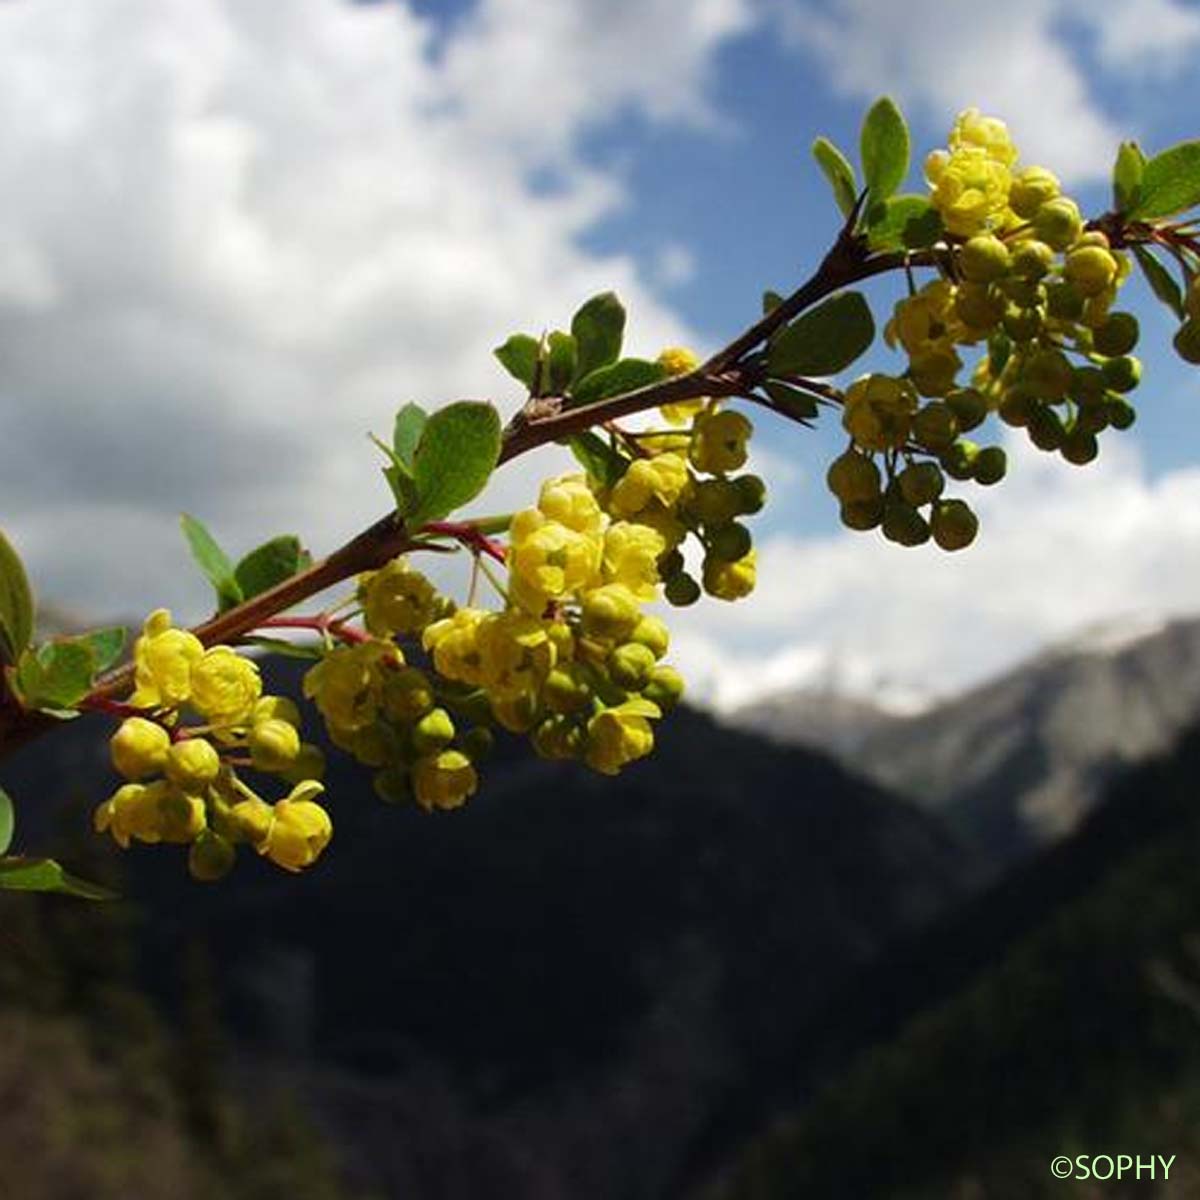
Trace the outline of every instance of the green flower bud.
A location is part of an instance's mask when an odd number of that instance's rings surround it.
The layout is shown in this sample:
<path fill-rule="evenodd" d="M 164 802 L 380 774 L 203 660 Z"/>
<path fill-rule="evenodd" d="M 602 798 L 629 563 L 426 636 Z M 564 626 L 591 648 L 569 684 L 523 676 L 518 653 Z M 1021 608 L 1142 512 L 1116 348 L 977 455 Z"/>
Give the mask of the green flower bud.
<path fill-rule="evenodd" d="M 547 676 L 542 689 L 542 698 L 547 707 L 554 713 L 570 713 L 582 710 L 590 704 L 592 689 L 586 668 L 580 663 L 568 662 L 557 665 Z"/>
<path fill-rule="evenodd" d="M 1111 312 L 1105 322 L 1093 331 L 1093 348 L 1097 353 L 1107 356 L 1125 356 L 1136 347 L 1139 336 L 1139 324 L 1137 319 L 1131 312 Z"/>
<path fill-rule="evenodd" d="M 1066 461 L 1076 465 L 1084 465 L 1090 462 L 1097 456 L 1099 448 L 1097 440 L 1094 434 L 1077 427 L 1066 435 L 1059 452 Z"/>
<path fill-rule="evenodd" d="M 1072 367 L 1065 354 L 1060 350 L 1048 348 L 1035 351 L 1025 362 L 1020 381 L 1037 397 L 1047 399 L 1058 399 L 1065 396 L 1072 380 Z"/>
<path fill-rule="evenodd" d="M 882 486 L 881 475 L 874 461 L 851 448 L 834 460 L 828 469 L 826 479 L 829 490 L 844 503 L 870 500 L 880 494 Z"/>
<path fill-rule="evenodd" d="M 1194 275 L 1190 281 L 1185 298 L 1185 311 L 1189 317 L 1195 320 L 1200 320 L 1200 275 Z"/>
<path fill-rule="evenodd" d="M 920 462 L 906 467 L 897 478 L 900 493 L 904 501 L 915 508 L 919 508 L 937 499 L 943 490 L 945 479 L 943 473 L 936 463 L 929 462 Z"/>
<path fill-rule="evenodd" d="M 455 726 L 449 713 L 443 708 L 435 708 L 424 716 L 413 726 L 411 739 L 413 750 L 419 755 L 426 755 L 436 753 L 446 748 L 453 742 L 455 735 Z"/>
<path fill-rule="evenodd" d="M 1005 297 L 996 289 L 984 284 L 964 283 L 957 289 L 954 302 L 954 311 L 962 322 L 973 329 L 986 330 L 993 328 L 1004 316 L 1006 304 Z"/>
<path fill-rule="evenodd" d="M 1028 425 L 1030 417 L 1037 402 L 1024 385 L 1014 385 L 1004 391 L 998 410 L 999 419 L 1011 427 L 1024 427 Z"/>
<path fill-rule="evenodd" d="M 687 607 L 694 603 L 700 598 L 701 592 L 700 586 L 692 576 L 685 572 L 681 573 L 668 580 L 664 588 L 664 594 L 667 601 L 675 607 Z"/>
<path fill-rule="evenodd" d="M 930 533 L 929 525 L 915 507 L 901 500 L 889 499 L 885 504 L 882 525 L 882 531 L 885 538 L 903 546 L 916 546 L 922 544 L 929 539 Z"/>
<path fill-rule="evenodd" d="M 586 749 L 586 730 L 576 722 L 565 716 L 557 715 L 547 719 L 534 728 L 530 736 L 531 743 L 537 756 L 554 761 L 564 761 L 581 758 Z"/>
<path fill-rule="evenodd" d="M 1001 481 L 1005 476 L 1007 469 L 1007 458 L 1005 450 L 997 445 L 980 449 L 973 463 L 973 476 L 976 482 L 984 486 L 991 486 Z"/>
<path fill-rule="evenodd" d="M 1084 298 L 1096 296 L 1108 289 L 1115 279 L 1117 272 L 1117 261 L 1108 249 L 1095 245 L 1083 245 L 1070 251 L 1065 258 L 1064 276 Z"/>
<path fill-rule="evenodd" d="M 1067 390 L 1069 397 L 1081 405 L 1094 404 L 1102 400 L 1107 387 L 1103 373 L 1097 366 L 1073 367 L 1070 383 Z"/>
<path fill-rule="evenodd" d="M 236 849 L 226 838 L 211 830 L 203 830 L 189 848 L 188 859 L 188 870 L 193 879 L 203 882 L 214 882 L 226 876 L 233 867 L 236 857 Z"/>
<path fill-rule="evenodd" d="M 936 453 L 952 444 L 959 431 L 958 421 L 953 410 L 948 404 L 939 401 L 935 401 L 923 406 L 913 418 L 912 427 L 913 440 L 922 447 Z"/>
<path fill-rule="evenodd" d="M 656 663 L 656 659 L 653 653 L 648 647 L 635 642 L 630 642 L 615 648 L 608 657 L 607 666 L 612 680 L 619 686 L 629 691 L 640 690 Z"/>
<path fill-rule="evenodd" d="M 1044 311 L 1039 307 L 1026 308 L 1011 304 L 1007 307 L 1003 321 L 1003 327 L 1006 334 L 1016 342 L 1027 342 L 1039 336 L 1044 326 Z"/>
<path fill-rule="evenodd" d="M 939 461 L 945 473 L 954 479 L 962 481 L 973 477 L 974 462 L 980 451 L 979 445 L 968 439 L 961 438 L 940 455 Z"/>
<path fill-rule="evenodd" d="M 1027 427 L 1028 436 L 1035 446 L 1044 451 L 1059 450 L 1066 436 L 1062 421 L 1057 412 L 1047 405 L 1039 404 L 1032 409 Z"/>
<path fill-rule="evenodd" d="M 665 581 L 670 579 L 677 575 L 685 569 L 685 560 L 681 551 L 677 548 L 666 552 L 658 560 L 658 567 L 660 578 Z"/>
<path fill-rule="evenodd" d="M 1184 361 L 1193 364 L 1200 364 L 1200 317 L 1191 316 L 1180 325 L 1173 339 L 1173 345 L 1176 352 Z M 1193 294 L 1200 294 L 1192 287 L 1189 291 L 1189 301 Z"/>
<path fill-rule="evenodd" d="M 847 528 L 858 531 L 864 531 L 877 527 L 883 518 L 884 502 L 882 495 L 871 500 L 853 501 L 842 504 L 840 510 L 840 519 Z"/>
<path fill-rule="evenodd" d="M 933 508 L 931 519 L 932 538 L 940 548 L 947 551 L 955 551 L 970 545 L 974 540 L 978 531 L 978 518 L 964 501 L 957 499 L 938 501 Z"/>
<path fill-rule="evenodd" d="M 494 748 L 495 738 L 491 730 L 483 726 L 476 726 L 469 730 L 459 738 L 459 745 L 461 750 L 472 763 L 479 763 L 488 757 Z"/>
<path fill-rule="evenodd" d="M 1107 388 L 1120 393 L 1126 393 L 1135 389 L 1140 381 L 1141 375 L 1141 362 L 1135 356 L 1128 355 L 1106 359 L 1100 366 Z"/>
<path fill-rule="evenodd" d="M 632 633 L 630 640 L 645 646 L 650 649 L 656 659 L 662 658 L 667 652 L 669 645 L 669 631 L 665 622 L 656 616 L 648 615 L 643 617 Z"/>
<path fill-rule="evenodd" d="M 765 504 L 767 492 L 765 482 L 758 476 L 751 473 L 737 477 L 731 481 L 737 492 L 740 515 L 752 515 L 761 511 Z"/>
<path fill-rule="evenodd" d="M 1084 298 L 1073 285 L 1065 281 L 1056 281 L 1047 285 L 1047 314 L 1054 319 L 1072 321 L 1078 320 L 1082 314 L 1084 306 Z"/>
<path fill-rule="evenodd" d="M 643 698 L 657 705 L 663 713 L 670 711 L 682 697 L 685 685 L 682 676 L 673 668 L 662 663 L 654 668 L 642 692 Z"/>
<path fill-rule="evenodd" d="M 255 724 L 270 719 L 277 719 L 285 721 L 298 729 L 301 725 L 301 715 L 296 703 L 289 698 L 279 695 L 264 695 L 256 703 L 252 712 L 251 723 Z"/>
<path fill-rule="evenodd" d="M 993 234 L 981 234 L 969 239 L 959 250 L 959 266 L 964 279 L 978 283 L 988 283 L 1002 278 L 1009 271 L 1010 255 L 1007 245 Z"/>
<path fill-rule="evenodd" d="M 1032 218 L 1034 232 L 1038 238 L 1056 250 L 1065 250 L 1077 240 L 1083 228 L 1083 221 L 1077 205 L 1070 198 L 1060 196 L 1047 200 L 1038 206 Z"/>
<path fill-rule="evenodd" d="M 424 672 L 414 667 L 405 666 L 397 670 L 385 672 L 382 681 L 382 694 L 383 708 L 388 717 L 403 724 L 408 724 L 418 720 L 435 706 L 435 697 L 432 683 Z"/>
<path fill-rule="evenodd" d="M 1029 240 L 1017 244 L 1013 251 L 1011 269 L 1013 274 L 1028 280 L 1039 280 L 1046 276 L 1054 264 L 1055 251 L 1043 241 Z"/>
<path fill-rule="evenodd" d="M 704 524 L 710 526 L 722 524 L 734 519 L 741 511 L 743 497 L 736 482 L 728 479 L 708 479 L 698 481 L 694 486 L 686 502 L 686 511 Z"/>
<path fill-rule="evenodd" d="M 986 419 L 989 409 L 987 399 L 976 388 L 960 388 L 952 391 L 945 396 L 945 402 L 956 418 L 959 431 L 966 432 L 978 427 Z"/>
<path fill-rule="evenodd" d="M 1010 276 L 1000 284 L 1000 291 L 1013 303 L 1023 310 L 1046 304 L 1047 289 L 1039 280 L 1017 276 Z"/>
<path fill-rule="evenodd" d="M 123 721 L 110 740 L 111 759 L 116 770 L 128 780 L 137 780 L 153 774 L 163 769 L 171 743 L 170 736 L 162 726 L 141 717 L 132 717 Z"/>
<path fill-rule="evenodd" d="M 1018 216 L 1026 220 L 1032 219 L 1045 204 L 1059 196 L 1060 186 L 1058 179 L 1047 169 L 1036 166 L 1030 166 L 1017 173 L 1011 183 L 1009 193 L 1009 205 Z"/>
<path fill-rule="evenodd" d="M 385 803 L 395 805 L 407 803 L 414 799 L 411 776 L 407 766 L 392 765 L 376 773 L 372 779 L 373 788 L 378 798 Z"/>
<path fill-rule="evenodd" d="M 735 562 L 745 557 L 752 548 L 752 539 L 749 530 L 739 523 L 733 522 L 713 530 L 708 540 L 708 553 L 713 557 L 726 562 Z"/>
<path fill-rule="evenodd" d="M 1132 405 L 1122 397 L 1114 395 L 1107 398 L 1104 405 L 1104 412 L 1111 427 L 1119 431 L 1124 431 L 1131 427 L 1136 421 L 1136 411 Z"/>

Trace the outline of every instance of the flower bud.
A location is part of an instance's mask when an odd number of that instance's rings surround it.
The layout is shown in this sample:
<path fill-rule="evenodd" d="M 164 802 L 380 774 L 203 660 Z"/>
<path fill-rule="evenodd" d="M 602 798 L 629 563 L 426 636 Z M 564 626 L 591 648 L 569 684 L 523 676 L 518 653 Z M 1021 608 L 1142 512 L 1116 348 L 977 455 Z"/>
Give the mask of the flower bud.
<path fill-rule="evenodd" d="M 872 459 L 851 449 L 832 461 L 827 472 L 826 481 L 830 491 L 844 503 L 868 500 L 880 494 L 882 485 L 880 471 Z"/>
<path fill-rule="evenodd" d="M 1041 203 L 1032 217 L 1034 231 L 1038 238 L 1056 250 L 1065 250 L 1077 240 L 1083 228 L 1082 217 L 1074 201 L 1066 197 L 1058 196 Z"/>
<path fill-rule="evenodd" d="M 905 502 L 917 509 L 935 500 L 940 496 L 944 486 L 944 476 L 937 464 L 930 462 L 921 462 L 910 465 L 900 472 L 897 481 L 902 496 Z"/>
<path fill-rule="evenodd" d="M 1200 364 L 1200 318 L 1192 316 L 1183 322 L 1174 336 L 1173 341 L 1173 347 L 1180 358 L 1189 363 Z"/>
<path fill-rule="evenodd" d="M 255 768 L 264 772 L 280 772 L 286 770 L 294 763 L 300 752 L 300 740 L 295 726 L 280 718 L 273 718 L 253 724 L 248 739 L 251 759 Z"/>
<path fill-rule="evenodd" d="M 462 806 L 478 787 L 478 778 L 473 765 L 465 755 L 455 750 L 444 750 L 438 753 L 420 757 L 414 765 L 412 778 L 416 799 L 419 805 L 427 811 L 452 809 Z"/>
<path fill-rule="evenodd" d="M 943 550 L 952 551 L 964 548 L 974 540 L 978 531 L 978 519 L 967 504 L 960 499 L 940 501 L 934 505 L 931 520 L 931 529 L 935 543 Z"/>
<path fill-rule="evenodd" d="M 205 738 L 193 737 L 173 743 L 167 753 L 164 765 L 165 774 L 169 780 L 183 790 L 200 793 L 217 778 L 221 765 L 217 750 Z"/>
<path fill-rule="evenodd" d="M 442 708 L 435 708 L 424 716 L 413 726 L 411 739 L 413 748 L 418 755 L 431 754 L 444 749 L 453 742 L 455 735 L 455 726 L 448 712 Z"/>
<path fill-rule="evenodd" d="M 1098 454 L 1099 448 L 1097 440 L 1094 434 L 1084 429 L 1076 428 L 1066 435 L 1060 448 L 1060 453 L 1066 461 L 1075 465 L 1084 465 L 1094 460 Z"/>
<path fill-rule="evenodd" d="M 914 546 L 922 544 L 929 539 L 930 533 L 929 525 L 913 506 L 898 499 L 889 499 L 885 501 L 882 525 L 882 532 L 885 538 L 904 546 Z"/>
<path fill-rule="evenodd" d="M 1055 199 L 1060 194 L 1060 185 L 1058 179 L 1046 168 L 1035 166 L 1025 168 L 1016 174 L 1012 181 L 1009 192 L 1009 204 L 1015 214 L 1026 220 L 1032 219 L 1047 202 Z"/>
<path fill-rule="evenodd" d="M 970 238 L 961 247 L 959 253 L 959 266 L 965 279 L 972 282 L 987 283 L 1000 279 L 1009 272 L 1010 252 L 1006 244 L 993 234 L 985 233 Z"/>
<path fill-rule="evenodd" d="M 655 704 L 664 714 L 674 708 L 682 697 L 685 689 L 684 680 L 677 670 L 667 664 L 660 664 L 653 669 L 642 692 L 643 698 Z"/>
<path fill-rule="evenodd" d="M 1117 263 L 1111 252 L 1102 246 L 1085 245 L 1072 250 L 1067 254 L 1064 265 L 1064 276 L 1084 298 L 1098 295 L 1110 287 L 1117 275 Z"/>
<path fill-rule="evenodd" d="M 110 740 L 110 749 L 113 765 L 119 773 L 129 780 L 142 779 L 163 769 L 171 743 L 169 733 L 161 726 L 140 716 L 125 719 Z"/>
<path fill-rule="evenodd" d="M 228 840 L 211 830 L 207 829 L 200 833 L 189 849 L 188 860 L 188 870 L 193 879 L 203 882 L 214 882 L 226 876 L 233 867 L 236 857 L 236 849 Z"/>
<path fill-rule="evenodd" d="M 973 479 L 983 486 L 990 486 L 999 482 L 1004 478 L 1007 468 L 1007 458 L 1005 450 L 997 445 L 980 449 L 973 462 Z"/>
<path fill-rule="evenodd" d="M 656 662 L 654 654 L 648 647 L 635 642 L 629 642 L 615 648 L 608 657 L 607 666 L 612 680 L 620 687 L 629 691 L 635 691 L 641 688 Z"/>

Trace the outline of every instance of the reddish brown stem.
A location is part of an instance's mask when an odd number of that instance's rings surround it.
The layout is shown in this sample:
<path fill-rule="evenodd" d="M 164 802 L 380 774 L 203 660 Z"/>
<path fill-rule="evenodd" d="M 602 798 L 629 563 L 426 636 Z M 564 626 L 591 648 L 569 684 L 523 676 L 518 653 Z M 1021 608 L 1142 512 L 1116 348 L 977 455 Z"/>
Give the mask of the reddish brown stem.
<path fill-rule="evenodd" d="M 477 527 L 469 522 L 437 521 L 426 523 L 418 533 L 453 538 L 472 551 L 488 555 L 503 566 L 507 560 L 505 547 L 488 537 Z"/>
<path fill-rule="evenodd" d="M 266 618 L 259 624 L 258 629 L 286 629 L 309 630 L 329 635 L 347 643 L 354 644 L 362 643 L 370 640 L 370 635 L 363 631 L 347 624 L 345 620 L 331 618 L 323 614 L 312 616 L 274 616 Z"/>

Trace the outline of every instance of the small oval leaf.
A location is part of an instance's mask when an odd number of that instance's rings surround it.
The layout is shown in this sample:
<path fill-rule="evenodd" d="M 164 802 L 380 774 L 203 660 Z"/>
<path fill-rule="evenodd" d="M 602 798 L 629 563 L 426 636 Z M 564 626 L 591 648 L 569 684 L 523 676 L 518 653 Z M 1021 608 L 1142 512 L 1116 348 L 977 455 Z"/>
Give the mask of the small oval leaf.
<path fill-rule="evenodd" d="M 1133 251 L 1146 280 L 1156 298 L 1169 307 L 1179 320 L 1184 320 L 1186 316 L 1185 306 L 1182 288 L 1176 280 L 1151 252 L 1141 245 L 1133 245 Z"/>
<path fill-rule="evenodd" d="M 571 332 L 575 345 L 576 359 L 573 380 L 578 381 L 599 368 L 618 361 L 622 344 L 625 321 L 625 310 L 615 293 L 609 291 L 591 298 L 577 311 L 572 320 Z"/>
<path fill-rule="evenodd" d="M 0 661 L 16 662 L 32 638 L 34 622 L 34 602 L 26 573 L 20 557 L 1 531 L 0 534 Z"/>
<path fill-rule="evenodd" d="M 940 215 L 925 196 L 913 194 L 891 196 L 884 202 L 869 209 L 868 239 L 871 249 L 916 249 L 930 246 L 937 242 L 944 230 Z"/>
<path fill-rule="evenodd" d="M 830 376 L 843 370 L 864 353 L 874 339 L 875 324 L 869 307 L 861 292 L 849 291 L 835 294 L 817 307 L 803 314 L 780 332 L 770 346 L 767 359 L 768 371 L 773 376 Z"/>
<path fill-rule="evenodd" d="M 416 504 L 408 519 L 411 528 L 444 517 L 471 500 L 482 491 L 496 465 L 501 447 L 501 425 L 497 411 L 490 403 L 461 401 L 434 412 L 428 420 L 414 455 L 413 482 L 416 492 Z"/>
<path fill-rule="evenodd" d="M 658 363 L 647 360 L 628 358 L 598 369 L 579 381 L 572 393 L 573 400 L 580 404 L 592 402 L 627 393 L 658 382 L 665 378 L 667 373 L 664 367 Z"/>
<path fill-rule="evenodd" d="M 1146 159 L 1138 144 L 1133 141 L 1125 141 L 1120 144 L 1114 164 L 1112 177 L 1114 205 L 1118 212 L 1128 212 L 1135 208 L 1140 198 L 1142 181 Z"/>
<path fill-rule="evenodd" d="M 898 107 L 890 97 L 882 97 L 874 103 L 865 116 L 860 137 L 860 149 L 865 183 L 872 201 L 882 201 L 896 192 L 907 174 L 909 161 L 909 135 L 907 125 Z"/>
<path fill-rule="evenodd" d="M 508 338 L 504 344 L 494 349 L 494 355 L 509 374 L 532 391 L 536 377 L 539 354 L 539 341 L 528 334 L 514 334 Z"/>
<path fill-rule="evenodd" d="M 16 687 L 26 707 L 63 710 L 73 708 L 89 692 L 94 672 L 94 657 L 90 648 L 78 638 L 48 642 L 36 649 L 27 649 L 19 659 L 15 675 Z"/>
<path fill-rule="evenodd" d="M 1200 139 L 1177 144 L 1148 160 L 1144 166 L 1138 203 L 1128 212 L 1129 216 L 1144 220 L 1177 214 L 1200 204 Z"/>
<path fill-rule="evenodd" d="M 195 561 L 216 592 L 219 608 L 223 610 L 240 603 L 243 598 L 234 574 L 233 565 L 203 523 L 184 512 L 180 518 L 181 527 Z"/>
<path fill-rule="evenodd" d="M 55 860 L 9 856 L 0 859 L 0 889 L 63 893 L 86 899 L 97 900 L 112 900 L 117 898 L 116 893 L 105 887 L 83 880 L 68 873 Z"/>
<path fill-rule="evenodd" d="M 416 448 L 429 416 L 420 405 L 409 403 L 398 410 L 394 421 L 392 451 L 394 459 L 404 468 L 411 471 Z"/>
<path fill-rule="evenodd" d="M 811 153 L 830 185 L 837 205 L 843 216 L 849 216 L 856 202 L 858 189 L 854 170 L 851 164 L 833 142 L 823 137 L 818 137 L 812 144 Z"/>
<path fill-rule="evenodd" d="M 298 538 L 293 535 L 281 535 L 262 544 L 243 557 L 235 568 L 235 578 L 244 598 L 248 599 L 266 591 L 311 565 L 311 557 L 302 547 Z"/>

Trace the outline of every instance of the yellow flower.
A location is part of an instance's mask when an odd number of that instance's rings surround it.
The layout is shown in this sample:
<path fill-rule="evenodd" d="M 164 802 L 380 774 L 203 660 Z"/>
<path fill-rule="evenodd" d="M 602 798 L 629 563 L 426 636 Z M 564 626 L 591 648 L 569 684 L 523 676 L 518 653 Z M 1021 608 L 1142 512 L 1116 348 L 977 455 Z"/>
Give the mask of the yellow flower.
<path fill-rule="evenodd" d="M 359 596 L 364 609 L 365 623 L 369 631 L 379 637 L 418 632 L 431 621 L 434 612 L 436 593 L 432 583 L 419 571 L 409 566 L 405 558 L 400 555 L 379 570 L 359 576 Z"/>
<path fill-rule="evenodd" d="M 206 651 L 201 659 L 191 668 L 192 693 L 189 702 L 214 726 L 230 727 L 248 724 L 262 690 L 262 683 L 257 665 L 227 646 L 217 646 Z"/>
<path fill-rule="evenodd" d="M 639 511 L 636 518 L 637 524 L 654 530 L 662 539 L 666 550 L 675 549 L 684 541 L 687 535 L 687 528 L 676 515 L 675 510 L 667 508 L 657 501 L 652 500 L 649 504 Z M 697 487 L 703 486 L 703 482 L 721 482 L 719 481 L 702 481 Z"/>
<path fill-rule="evenodd" d="M 172 786 L 165 786 L 157 798 L 157 838 L 153 839 L 175 844 L 187 844 L 193 842 L 206 828 L 206 814 L 204 801 L 201 797 Z"/>
<path fill-rule="evenodd" d="M 951 347 L 965 335 L 965 330 L 955 311 L 954 304 L 956 293 L 954 286 L 945 280 L 937 280 L 925 285 L 916 295 L 899 300 L 894 307 L 893 316 L 885 328 L 885 340 L 893 349 L 899 341 L 910 356 Z"/>
<path fill-rule="evenodd" d="M 746 556 L 732 563 L 709 557 L 705 559 L 703 571 L 703 583 L 705 591 L 716 598 L 728 601 L 735 601 L 745 597 L 753 591 L 756 581 L 756 552 L 752 549 Z"/>
<path fill-rule="evenodd" d="M 627 701 L 621 705 L 605 709 L 588 721 L 585 760 L 592 769 L 608 775 L 616 775 L 626 765 L 649 754 L 653 750 L 654 738 L 649 719 L 658 717 L 661 713 L 656 706 L 640 698 Z"/>
<path fill-rule="evenodd" d="M 747 456 L 746 444 L 753 430 L 751 421 L 741 413 L 730 409 L 700 416 L 694 423 L 690 457 L 692 463 L 698 470 L 708 474 L 722 474 L 738 469 L 745 464 Z"/>
<path fill-rule="evenodd" d="M 278 719 L 283 720 L 299 729 L 301 725 L 301 715 L 296 703 L 288 697 L 277 695 L 265 695 L 256 703 L 250 720 L 255 724 L 270 719 Z"/>
<path fill-rule="evenodd" d="M 93 821 L 97 833 L 109 832 L 120 847 L 128 848 L 131 838 L 136 837 L 147 842 L 159 840 L 156 831 L 158 821 L 157 810 L 157 793 L 167 785 L 161 782 L 151 785 L 125 784 L 95 809 Z"/>
<path fill-rule="evenodd" d="M 423 647 L 431 653 L 436 671 L 446 678 L 479 687 L 484 682 L 479 642 L 479 626 L 488 614 L 483 610 L 475 608 L 464 608 L 426 628 L 423 635 Z"/>
<path fill-rule="evenodd" d="M 419 719 L 435 705 L 433 687 L 427 675 L 415 667 L 404 667 L 386 675 L 383 686 L 382 703 L 385 714 L 390 718 L 401 723 L 410 723 Z"/>
<path fill-rule="evenodd" d="M 258 852 L 288 871 L 297 872 L 314 863 L 332 838 L 332 824 L 327 811 L 311 798 L 324 792 L 323 784 L 313 781 L 306 781 L 295 786 L 288 797 L 276 803 L 265 835 L 256 846 Z"/>
<path fill-rule="evenodd" d="M 556 521 L 549 520 L 536 508 L 517 514 L 511 526 L 509 555 L 510 575 L 513 598 L 535 616 L 540 616 L 549 601 L 566 599 L 592 582 L 599 570 L 601 544 L 598 537 L 580 533 Z"/>
<path fill-rule="evenodd" d="M 413 786 L 417 801 L 427 812 L 436 809 L 453 809 L 461 806 L 477 790 L 478 778 L 474 767 L 464 754 L 455 750 L 445 750 L 418 758 L 413 768 Z"/>
<path fill-rule="evenodd" d="M 479 643 L 484 685 L 494 698 L 512 698 L 538 689 L 554 666 L 557 658 L 556 648 L 550 637 L 546 622 L 513 609 L 502 613 L 489 615 L 479 626 Z"/>
<path fill-rule="evenodd" d="M 997 118 L 984 116 L 977 107 L 972 107 L 963 111 L 958 115 L 947 142 L 952 152 L 967 148 L 980 150 L 994 161 L 1010 169 L 1017 160 L 1018 152 L 1012 140 L 1005 122 Z"/>
<path fill-rule="evenodd" d="M 1011 179 L 1009 168 L 1003 161 L 992 157 L 986 149 L 977 144 L 964 144 L 945 158 L 931 155 L 927 162 L 927 174 L 933 189 L 930 201 L 940 214 L 948 232 L 968 238 L 994 227 L 1003 227 L 1008 219 L 1008 195 Z"/>
<path fill-rule="evenodd" d="M 117 771 L 127 779 L 136 780 L 156 773 L 163 768 L 170 746 L 170 736 L 162 726 L 140 717 L 133 717 L 124 720 L 110 740 L 110 751 L 113 764 Z"/>
<path fill-rule="evenodd" d="M 656 530 L 645 524 L 620 521 L 610 526 L 605 535 L 604 550 L 604 574 L 607 582 L 625 584 L 638 599 L 647 601 L 656 599 L 659 579 L 657 560 L 666 548 L 666 541 Z"/>
<path fill-rule="evenodd" d="M 689 349 L 682 347 L 668 347 L 659 354 L 657 361 L 669 377 L 675 377 L 690 373 L 698 368 L 700 364 L 698 357 Z M 688 423 L 708 402 L 706 398 L 699 398 L 661 406 L 660 411 L 670 425 L 680 426 Z"/>
<path fill-rule="evenodd" d="M 635 460 L 613 488 L 609 501 L 609 510 L 614 517 L 627 519 L 637 515 L 655 500 L 668 508 L 674 507 L 690 481 L 687 463 L 681 455 L 667 451 L 654 457 Z"/>
<path fill-rule="evenodd" d="M 605 517 L 583 474 L 568 474 L 546 481 L 541 487 L 538 504 L 539 511 L 548 519 L 589 538 L 596 538 L 603 530 Z"/>
<path fill-rule="evenodd" d="M 909 382 L 883 374 L 871 374 L 858 379 L 847 391 L 843 413 L 843 426 L 859 446 L 871 452 L 901 447 L 909 435 L 912 417 L 918 408 L 917 394 Z"/>
<path fill-rule="evenodd" d="M 338 647 L 326 654 L 305 676 L 303 684 L 304 694 L 315 702 L 330 727 L 337 726 L 348 731 L 360 729 L 374 721 L 381 701 L 385 672 L 390 668 L 397 668 L 403 664 L 403 658 L 396 646 L 389 642 L 372 641 L 350 646 Z"/>
<path fill-rule="evenodd" d="M 204 654 L 203 644 L 189 631 L 172 628 L 170 611 L 159 608 L 147 617 L 141 634 L 134 644 L 135 688 L 129 702 L 138 707 L 176 707 L 189 699 L 191 690 L 191 670 Z"/>

